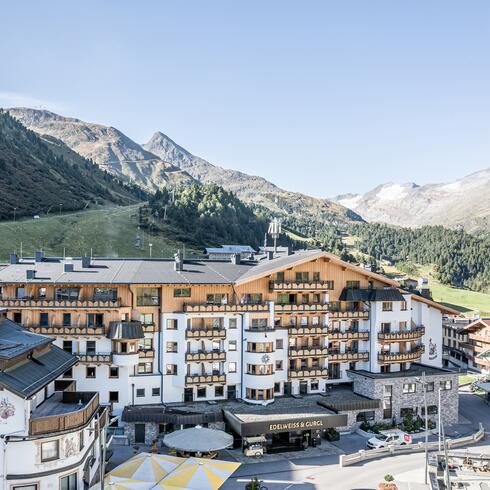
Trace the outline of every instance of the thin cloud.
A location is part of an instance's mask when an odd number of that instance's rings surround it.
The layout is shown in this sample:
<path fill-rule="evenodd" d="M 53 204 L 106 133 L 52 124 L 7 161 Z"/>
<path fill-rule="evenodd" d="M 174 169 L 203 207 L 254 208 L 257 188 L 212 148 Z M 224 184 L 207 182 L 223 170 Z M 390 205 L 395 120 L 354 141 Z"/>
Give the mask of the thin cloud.
<path fill-rule="evenodd" d="M 60 104 L 50 101 L 19 93 L 6 91 L 0 91 L 0 107 L 4 108 L 19 107 L 25 107 L 49 110 L 56 112 L 66 112 L 66 108 Z"/>

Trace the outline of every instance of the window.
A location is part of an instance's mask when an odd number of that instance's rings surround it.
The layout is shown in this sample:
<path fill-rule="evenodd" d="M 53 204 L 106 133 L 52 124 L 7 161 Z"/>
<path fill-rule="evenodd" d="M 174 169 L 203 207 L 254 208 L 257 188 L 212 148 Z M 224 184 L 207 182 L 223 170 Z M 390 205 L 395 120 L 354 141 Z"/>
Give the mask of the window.
<path fill-rule="evenodd" d="M 310 390 L 313 391 L 318 391 L 319 387 L 319 385 L 318 381 L 311 381 L 310 386 Z"/>
<path fill-rule="evenodd" d="M 46 288 L 44 287 L 40 287 L 38 293 L 39 298 L 46 298 Z"/>
<path fill-rule="evenodd" d="M 109 402 L 116 403 L 120 402 L 119 401 L 119 392 L 115 391 L 110 391 L 109 394 Z"/>
<path fill-rule="evenodd" d="M 281 383 L 277 382 L 275 383 L 274 384 L 274 392 L 276 393 L 280 393 L 281 391 Z"/>
<path fill-rule="evenodd" d="M 45 442 L 41 444 L 41 462 L 45 462 L 54 460 L 59 459 L 59 440 L 55 440 L 53 441 Z"/>
<path fill-rule="evenodd" d="M 452 388 L 452 380 L 448 380 L 444 381 L 441 381 L 440 384 L 440 389 L 444 391 L 451 390 Z"/>
<path fill-rule="evenodd" d="M 237 371 L 237 363 L 235 362 L 229 362 L 228 365 L 228 372 L 231 373 L 236 373 Z"/>
<path fill-rule="evenodd" d="M 154 323 L 153 320 L 153 314 L 151 313 L 141 313 L 140 316 L 140 320 L 143 325 L 151 325 Z"/>
<path fill-rule="evenodd" d="M 154 388 L 152 388 L 152 396 L 160 396 L 160 388 L 158 387 Z"/>
<path fill-rule="evenodd" d="M 236 351 L 237 349 L 237 341 L 235 340 L 231 341 L 228 341 L 228 351 Z"/>
<path fill-rule="evenodd" d="M 65 300 L 70 301 L 75 301 L 79 299 L 79 293 L 80 289 L 78 288 L 73 288 L 68 287 L 64 288 L 56 288 L 55 291 L 55 300 L 57 301 L 61 301 Z"/>
<path fill-rule="evenodd" d="M 283 349 L 283 339 L 277 339 L 276 342 L 276 349 Z"/>
<path fill-rule="evenodd" d="M 319 304 L 321 301 L 321 295 L 318 293 L 313 293 L 312 296 L 312 303 Z"/>
<path fill-rule="evenodd" d="M 48 326 L 49 324 L 49 317 L 48 313 L 40 313 L 39 319 L 40 325 L 41 326 Z"/>
<path fill-rule="evenodd" d="M 283 370 L 283 361 L 281 360 L 276 360 L 275 364 L 276 370 Z"/>
<path fill-rule="evenodd" d="M 72 378 L 73 376 L 73 369 L 71 368 L 69 369 L 63 373 L 63 378 Z"/>
<path fill-rule="evenodd" d="M 318 272 L 313 272 L 313 275 L 312 276 L 313 282 L 319 282 L 320 280 L 320 273 Z"/>
<path fill-rule="evenodd" d="M 160 288 L 137 288 L 137 306 L 160 306 Z"/>
<path fill-rule="evenodd" d="M 169 375 L 177 375 L 177 365 L 175 364 L 167 364 L 166 367 L 166 374 Z"/>
<path fill-rule="evenodd" d="M 275 276 L 275 281 L 278 283 L 283 283 L 285 279 L 285 275 L 283 271 L 279 272 L 277 272 Z"/>
<path fill-rule="evenodd" d="M 173 296 L 177 298 L 180 297 L 191 297 L 191 288 L 174 288 L 173 292 Z"/>
<path fill-rule="evenodd" d="M 69 313 L 63 313 L 63 326 L 70 326 L 71 324 L 71 314 Z"/>
<path fill-rule="evenodd" d="M 109 377 L 112 378 L 118 378 L 119 376 L 119 369 L 120 368 L 111 366 L 109 369 Z"/>
<path fill-rule="evenodd" d="M 359 412 L 356 417 L 356 421 L 359 422 L 364 422 L 371 421 L 375 419 L 375 412 L 373 411 L 366 411 L 362 412 Z"/>
<path fill-rule="evenodd" d="M 144 397 L 145 395 L 145 389 L 143 388 L 137 388 L 136 391 L 136 397 Z"/>
<path fill-rule="evenodd" d="M 178 325 L 177 319 L 167 319 L 166 322 L 166 326 L 167 330 L 176 330 Z"/>
<path fill-rule="evenodd" d="M 346 288 L 351 289 L 360 289 L 360 281 L 346 281 Z"/>
<path fill-rule="evenodd" d="M 392 395 L 392 385 L 384 385 L 383 390 L 383 396 L 386 397 L 391 397 Z"/>
<path fill-rule="evenodd" d="M 151 351 L 153 348 L 153 339 L 151 338 L 142 338 L 144 339 L 139 339 L 138 342 L 139 350 L 146 351 Z"/>
<path fill-rule="evenodd" d="M 94 301 L 116 301 L 117 299 L 117 289 L 115 288 L 96 288 L 98 287 L 94 288 L 94 293 L 93 297 Z"/>
<path fill-rule="evenodd" d="M 382 311 L 393 311 L 393 303 L 390 301 L 384 301 L 386 302 L 382 302 Z"/>
<path fill-rule="evenodd" d="M 224 387 L 222 386 L 216 386 L 214 392 L 215 390 L 214 396 L 217 397 L 223 397 L 224 395 Z"/>
<path fill-rule="evenodd" d="M 309 301 L 309 294 L 302 294 L 301 296 L 302 300 L 302 304 L 307 304 Z"/>
<path fill-rule="evenodd" d="M 404 418 L 404 417 L 417 415 L 417 411 L 418 411 L 417 407 L 406 407 L 400 409 L 400 417 Z"/>
<path fill-rule="evenodd" d="M 96 378 L 96 368 L 92 366 L 87 366 L 86 369 L 86 378 Z"/>
<path fill-rule="evenodd" d="M 73 351 L 73 344 L 71 340 L 64 340 L 63 343 L 63 350 L 67 352 L 72 353 Z"/>
<path fill-rule="evenodd" d="M 426 392 L 433 392 L 434 390 L 434 382 L 427 382 L 426 385 Z"/>
<path fill-rule="evenodd" d="M 215 294 L 207 294 L 206 297 L 206 303 L 210 304 L 219 305 L 223 304 L 224 305 L 228 303 L 228 295 L 225 293 L 217 293 Z"/>
<path fill-rule="evenodd" d="M 403 393 L 406 394 L 411 393 L 415 393 L 416 391 L 416 384 L 414 383 L 406 383 L 404 384 L 403 385 Z"/>
<path fill-rule="evenodd" d="M 427 411 L 428 415 L 437 415 L 438 413 L 438 409 L 437 405 L 430 405 L 427 407 Z M 425 408 L 423 405 L 421 408 L 421 415 L 424 416 L 425 416 Z"/>
<path fill-rule="evenodd" d="M 406 301 L 402 301 L 400 305 L 400 310 L 403 311 L 407 311 L 407 303 Z"/>
<path fill-rule="evenodd" d="M 77 473 L 73 473 L 73 474 L 63 477 L 60 480 L 60 490 L 77 490 Z"/>
<path fill-rule="evenodd" d="M 206 389 L 205 387 L 201 387 L 197 389 L 197 392 L 196 397 L 199 398 L 205 398 L 206 396 Z"/>
<path fill-rule="evenodd" d="M 258 304 L 262 303 L 262 294 L 260 293 L 252 293 L 250 294 L 245 294 L 242 298 L 242 303 L 245 304 Z"/>
<path fill-rule="evenodd" d="M 308 282 L 309 278 L 309 276 L 308 272 L 296 272 L 295 276 L 296 278 L 296 282 L 300 282 L 298 283 L 304 282 Z"/>
<path fill-rule="evenodd" d="M 38 488 L 37 484 L 29 484 L 25 485 L 17 485 L 12 487 L 13 489 L 14 490 L 38 490 Z"/>
<path fill-rule="evenodd" d="M 391 370 L 391 366 L 388 364 L 383 364 L 385 365 L 381 365 L 381 373 L 389 373 Z"/>
<path fill-rule="evenodd" d="M 236 318 L 233 318 L 229 319 L 229 328 L 232 329 L 236 329 L 237 327 L 237 320 Z"/>
<path fill-rule="evenodd" d="M 151 362 L 144 362 L 138 364 L 138 373 L 141 374 L 145 374 L 152 373 L 153 371 L 153 363 Z"/>
<path fill-rule="evenodd" d="M 89 354 L 95 354 L 96 352 L 96 341 L 92 340 L 88 340 L 86 343 L 86 353 Z"/>
<path fill-rule="evenodd" d="M 178 351 L 178 343 L 176 342 L 167 342 L 166 345 L 166 352 L 169 353 L 177 353 Z"/>
<path fill-rule="evenodd" d="M 87 326 L 92 327 L 98 327 L 103 325 L 104 321 L 104 315 L 100 313 L 90 313 L 88 314 L 87 315 Z"/>

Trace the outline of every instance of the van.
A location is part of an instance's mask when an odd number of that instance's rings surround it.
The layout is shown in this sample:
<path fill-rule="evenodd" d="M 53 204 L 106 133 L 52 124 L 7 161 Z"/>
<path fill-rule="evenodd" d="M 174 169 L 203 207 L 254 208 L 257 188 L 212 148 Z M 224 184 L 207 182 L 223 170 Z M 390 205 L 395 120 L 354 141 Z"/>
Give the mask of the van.
<path fill-rule="evenodd" d="M 412 437 L 407 433 L 399 429 L 388 430 L 380 431 L 380 433 L 371 438 L 367 442 L 367 447 L 370 449 L 374 449 L 396 445 L 401 445 L 410 444 L 412 441 Z"/>

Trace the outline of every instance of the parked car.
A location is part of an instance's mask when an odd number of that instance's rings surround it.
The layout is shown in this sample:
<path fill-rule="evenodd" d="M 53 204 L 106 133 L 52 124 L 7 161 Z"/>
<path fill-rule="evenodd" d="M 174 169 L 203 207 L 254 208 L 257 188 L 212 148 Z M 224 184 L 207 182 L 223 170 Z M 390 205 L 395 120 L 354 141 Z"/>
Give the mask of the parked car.
<path fill-rule="evenodd" d="M 263 446 L 260 444 L 251 444 L 244 449 L 244 453 L 246 456 L 250 456 L 255 457 L 263 456 L 264 452 Z"/>
<path fill-rule="evenodd" d="M 367 442 L 367 447 L 370 449 L 374 449 L 391 446 L 392 445 L 403 445 L 408 444 L 412 442 L 412 437 L 407 433 L 399 429 L 388 430 L 380 431 L 380 433 L 371 438 Z"/>

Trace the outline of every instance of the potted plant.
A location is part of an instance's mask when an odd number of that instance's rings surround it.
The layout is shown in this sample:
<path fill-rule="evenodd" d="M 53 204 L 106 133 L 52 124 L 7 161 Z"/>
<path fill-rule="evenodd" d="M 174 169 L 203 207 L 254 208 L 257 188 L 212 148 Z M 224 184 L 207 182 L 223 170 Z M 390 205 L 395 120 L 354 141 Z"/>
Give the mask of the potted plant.
<path fill-rule="evenodd" d="M 328 428 L 326 431 L 326 439 L 330 441 L 338 441 L 340 438 L 340 433 L 334 428 Z"/>
<path fill-rule="evenodd" d="M 384 481 L 380 483 L 379 484 L 378 486 L 379 490 L 397 490 L 397 487 L 395 483 L 394 484 L 394 479 L 393 475 L 387 473 L 384 477 Z"/>
<path fill-rule="evenodd" d="M 259 478 L 255 477 L 248 483 L 247 482 L 245 489 L 248 490 L 260 490 L 261 488 L 261 482 L 257 479 Z"/>

